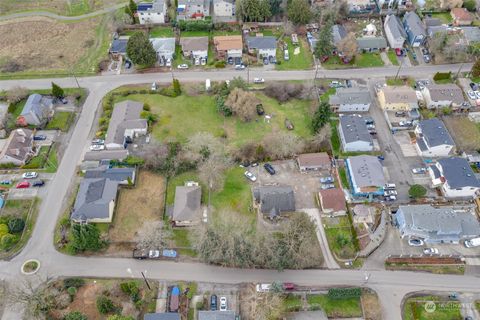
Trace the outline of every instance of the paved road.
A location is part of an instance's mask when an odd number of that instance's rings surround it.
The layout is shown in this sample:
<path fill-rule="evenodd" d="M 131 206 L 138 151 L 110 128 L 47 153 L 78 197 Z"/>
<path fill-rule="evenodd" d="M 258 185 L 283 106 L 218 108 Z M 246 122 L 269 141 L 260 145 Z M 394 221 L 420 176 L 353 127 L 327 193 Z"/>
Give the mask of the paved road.
<path fill-rule="evenodd" d="M 147 270 L 149 277 L 156 279 L 209 281 L 231 283 L 265 281 L 292 281 L 300 284 L 335 285 L 364 285 L 364 271 L 322 270 L 287 271 L 280 273 L 268 270 L 242 270 L 222 268 L 199 264 L 159 262 L 155 261 L 136 261 L 131 259 L 87 258 L 65 256 L 55 250 L 53 244 L 53 235 L 56 222 L 62 211 L 62 202 L 66 195 L 68 187 L 76 173 L 76 167 L 80 162 L 86 149 L 88 135 L 91 129 L 96 111 L 104 95 L 111 90 L 121 85 L 128 84 L 171 81 L 170 73 L 155 74 L 107 76 L 99 76 L 79 79 L 80 85 L 88 89 L 90 93 L 85 102 L 80 116 L 56 174 L 41 205 L 38 219 L 32 237 L 22 252 L 12 260 L 0 262 L 0 279 L 19 281 L 22 277 L 19 271 L 23 261 L 30 258 L 40 259 L 42 266 L 39 273 L 42 277 L 65 276 L 128 277 L 127 268 L 132 269 L 138 278 L 140 271 Z M 400 302 L 405 293 L 418 290 L 432 290 L 465 291 L 480 293 L 480 278 L 472 276 L 445 276 L 416 273 L 377 271 L 371 271 L 371 277 L 367 285 L 379 293 L 385 319 L 393 320 L 400 319 Z M 319 71 L 319 77 L 347 78 L 353 75 L 366 78 L 395 74 L 396 68 L 376 68 L 372 69 L 329 71 Z M 247 72 L 239 72 L 223 70 L 208 72 L 188 72 L 176 73 L 176 77 L 182 81 L 202 81 L 207 78 L 214 80 L 225 80 L 239 75 L 247 78 Z M 283 72 L 252 70 L 249 77 L 262 77 L 268 80 L 311 79 L 314 75 L 314 71 L 297 71 Z M 29 88 L 50 88 L 51 79 L 0 81 L 0 90 L 20 85 Z M 401 73 L 420 76 L 437 71 L 457 71 L 459 66 L 449 66 L 404 68 Z M 72 78 L 52 79 L 62 86 L 73 88 L 76 84 Z M 9 309 L 3 314 L 3 319 L 20 319 L 19 315 Z M 465 70 L 471 67 L 465 64 Z"/>

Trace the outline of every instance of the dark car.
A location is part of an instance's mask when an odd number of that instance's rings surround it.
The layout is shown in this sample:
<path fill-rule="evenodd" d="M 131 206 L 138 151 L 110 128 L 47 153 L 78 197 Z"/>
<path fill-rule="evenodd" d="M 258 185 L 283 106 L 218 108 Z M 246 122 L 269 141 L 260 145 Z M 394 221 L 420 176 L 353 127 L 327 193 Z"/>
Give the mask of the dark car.
<path fill-rule="evenodd" d="M 128 69 L 130 69 L 132 65 L 131 61 L 130 60 L 126 60 L 125 64 L 125 68 Z"/>
<path fill-rule="evenodd" d="M 268 163 L 265 163 L 264 166 L 265 170 L 271 175 L 274 175 L 276 172 L 272 165 Z"/>
<path fill-rule="evenodd" d="M 210 310 L 212 311 L 216 311 L 217 309 L 217 297 L 216 295 L 212 295 L 210 301 Z"/>
<path fill-rule="evenodd" d="M 265 112 L 262 104 L 258 104 L 256 107 L 256 111 L 259 116 L 263 115 Z"/>
<path fill-rule="evenodd" d="M 263 63 L 264 65 L 268 65 L 269 63 L 269 59 L 266 57 L 263 58 Z"/>
<path fill-rule="evenodd" d="M 42 180 L 36 180 L 32 182 L 32 186 L 35 187 L 39 187 L 44 186 L 45 182 Z"/>
<path fill-rule="evenodd" d="M 349 89 L 350 88 L 352 87 L 352 83 L 350 79 L 347 79 L 346 81 L 346 85 Z"/>
<path fill-rule="evenodd" d="M 472 82 L 469 84 L 472 90 L 477 91 L 479 88 L 477 84 L 473 82 Z"/>
<path fill-rule="evenodd" d="M 61 97 L 60 100 L 62 103 L 63 104 L 67 104 L 68 102 L 68 101 L 65 97 Z"/>
<path fill-rule="evenodd" d="M 39 141 L 42 140 L 46 140 L 47 137 L 44 135 L 35 135 L 33 138 L 33 140 Z"/>
<path fill-rule="evenodd" d="M 227 60 L 227 62 L 229 65 L 233 65 L 234 62 L 233 57 L 229 57 Z"/>

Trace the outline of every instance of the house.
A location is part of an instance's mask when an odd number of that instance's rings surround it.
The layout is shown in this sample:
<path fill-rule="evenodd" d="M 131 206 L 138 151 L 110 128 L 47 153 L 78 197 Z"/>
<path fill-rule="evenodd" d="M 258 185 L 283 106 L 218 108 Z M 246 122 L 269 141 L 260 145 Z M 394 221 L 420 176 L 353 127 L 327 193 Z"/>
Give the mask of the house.
<path fill-rule="evenodd" d="M 180 43 L 184 57 L 194 59 L 192 60 L 199 59 L 208 59 L 208 37 L 186 37 L 180 39 Z"/>
<path fill-rule="evenodd" d="M 358 50 L 364 52 L 372 52 L 385 50 L 387 47 L 387 42 L 385 38 L 381 36 L 373 37 L 369 36 L 365 36 L 357 39 Z"/>
<path fill-rule="evenodd" d="M 403 48 L 403 44 L 406 42 L 407 36 L 404 28 L 400 20 L 396 15 L 390 14 L 385 17 L 384 28 L 386 37 L 388 41 L 390 48 L 395 49 L 399 48 Z"/>
<path fill-rule="evenodd" d="M 112 58 L 117 59 L 121 57 L 124 58 L 126 57 L 126 50 L 129 37 L 130 36 L 122 36 L 120 37 L 112 40 L 109 50 L 109 54 L 110 54 Z"/>
<path fill-rule="evenodd" d="M 213 13 L 214 21 L 217 22 L 232 22 L 236 20 L 235 13 L 235 1 L 233 0 L 213 0 L 212 3 L 213 9 Z"/>
<path fill-rule="evenodd" d="M 174 206 L 172 214 L 171 219 L 174 225 L 178 227 L 192 226 L 200 223 L 201 219 L 201 187 L 197 185 L 187 185 L 185 186 L 177 186 L 175 192 Z"/>
<path fill-rule="evenodd" d="M 30 158 L 34 155 L 33 146 L 33 130 L 25 129 L 17 129 L 12 131 L 9 136 L 6 140 L 0 153 L 0 164 L 9 164 L 11 163 L 17 166 L 21 166 L 26 164 Z"/>
<path fill-rule="evenodd" d="M 418 47 L 424 44 L 426 40 L 426 28 L 422 23 L 418 15 L 414 11 L 410 11 L 405 14 L 403 20 L 403 25 L 407 35 L 407 39 L 409 44 L 414 47 Z"/>
<path fill-rule="evenodd" d="M 451 15 L 453 19 L 453 25 L 458 26 L 468 26 L 472 24 L 474 20 L 474 17 L 467 9 L 463 8 L 453 8 L 450 12 Z"/>
<path fill-rule="evenodd" d="M 109 160 L 124 160 L 129 154 L 128 150 L 126 149 L 121 149 L 117 150 L 111 150 L 93 151 L 89 151 L 85 153 L 83 161 L 91 161 L 99 163 L 100 161 Z"/>
<path fill-rule="evenodd" d="M 323 213 L 334 216 L 339 215 L 345 215 L 347 211 L 345 200 L 345 196 L 343 190 L 338 188 L 333 188 L 335 189 L 320 190 L 318 197 L 320 207 Z"/>
<path fill-rule="evenodd" d="M 230 310 L 222 311 L 218 310 L 216 311 L 198 311 L 198 320 L 235 320 L 235 312 Z"/>
<path fill-rule="evenodd" d="M 140 135 L 146 135 L 148 126 L 146 119 L 141 119 L 140 115 L 143 110 L 143 103 L 127 100 L 122 102 L 115 104 L 110 120 L 108 129 L 106 134 L 105 145 L 107 150 L 122 149 L 126 148 L 126 143 L 131 142 L 136 137 Z"/>
<path fill-rule="evenodd" d="M 438 4 L 439 11 L 447 11 L 453 8 L 460 7 L 463 5 L 464 1 L 462 0 L 440 0 Z"/>
<path fill-rule="evenodd" d="M 181 320 L 180 313 L 176 313 L 170 312 L 168 313 L 148 313 L 144 314 L 143 320 Z"/>
<path fill-rule="evenodd" d="M 444 24 L 443 23 L 440 19 L 436 18 L 428 17 L 424 17 L 423 21 L 428 37 L 433 38 L 435 34 L 440 33 L 445 33 L 447 30 L 448 26 Z"/>
<path fill-rule="evenodd" d="M 53 115 L 53 100 L 36 93 L 30 95 L 27 100 L 20 115 L 18 117 L 16 121 L 17 125 L 21 126 L 34 125 L 38 126 L 45 122 L 47 119 Z"/>
<path fill-rule="evenodd" d="M 261 213 L 268 215 L 273 218 L 285 212 L 295 212 L 295 203 L 294 192 L 291 186 L 260 186 L 253 189 L 254 202 L 258 206 Z"/>
<path fill-rule="evenodd" d="M 210 16 L 210 6 L 211 0 L 178 0 L 177 13 L 177 19 L 181 20 L 198 19 L 203 19 L 206 17 Z"/>
<path fill-rule="evenodd" d="M 467 160 L 459 157 L 450 157 L 446 158 L 440 159 L 434 164 L 429 167 L 428 171 L 434 187 L 440 187 L 443 193 L 446 198 L 472 198 L 476 197 L 478 192 L 480 189 L 480 182 L 476 177 Z"/>
<path fill-rule="evenodd" d="M 139 3 L 137 6 L 137 14 L 140 24 L 155 24 L 157 23 L 162 24 L 166 22 L 167 10 L 167 6 L 164 0 L 155 0 L 151 3 Z"/>
<path fill-rule="evenodd" d="M 358 196 L 383 195 L 383 189 L 386 182 L 384 175 L 383 167 L 380 161 L 376 156 L 364 155 L 349 157 L 346 161 L 347 171 L 351 186 L 352 186 L 352 192 L 354 196 Z"/>
<path fill-rule="evenodd" d="M 336 48 L 337 46 L 340 42 L 342 40 L 347 36 L 347 32 L 343 25 L 341 25 L 335 24 L 334 26 L 333 24 L 332 31 L 333 43 Z"/>
<path fill-rule="evenodd" d="M 297 163 L 301 172 L 313 171 L 324 170 L 331 170 L 331 161 L 329 155 L 325 152 L 320 152 L 316 153 L 300 154 L 297 158 Z"/>
<path fill-rule="evenodd" d="M 468 210 L 448 206 L 444 207 L 436 207 L 427 205 L 400 205 L 395 215 L 396 222 L 402 238 L 406 237 L 423 239 L 427 243 L 458 243 L 462 240 L 480 236 L 480 226 L 478 221 L 475 216 L 475 213 Z"/>
<path fill-rule="evenodd" d="M 174 56 L 175 52 L 175 38 L 150 38 L 150 41 L 156 53 L 159 64 L 162 65 L 166 64 L 167 60 L 172 61 L 173 61 Z"/>
<path fill-rule="evenodd" d="M 369 224 L 373 224 L 376 212 L 377 209 L 374 207 L 361 204 L 357 205 L 353 208 L 353 222 L 356 224 L 365 223 Z"/>
<path fill-rule="evenodd" d="M 421 91 L 426 103 L 426 107 L 431 109 L 436 108 L 451 107 L 455 109 L 460 108 L 466 102 L 461 88 L 454 84 L 431 84 L 424 87 Z"/>
<path fill-rule="evenodd" d="M 276 38 L 272 36 L 247 36 L 247 45 L 249 53 L 256 53 L 258 57 L 271 57 L 269 56 L 276 57 L 276 51 L 277 47 L 276 42 Z"/>
<path fill-rule="evenodd" d="M 331 95 L 329 98 L 329 102 L 331 106 L 333 112 L 368 112 L 371 104 L 371 98 L 370 93 L 367 89 L 357 88 L 341 88 L 337 89 L 335 95 Z"/>
<path fill-rule="evenodd" d="M 378 8 L 377 4 L 375 0 L 347 0 L 347 5 L 348 3 L 350 13 L 355 14 L 361 14 L 373 12 L 377 12 Z"/>
<path fill-rule="evenodd" d="M 467 45 L 473 45 L 477 43 L 480 43 L 480 27 L 460 27 L 461 31 Z"/>
<path fill-rule="evenodd" d="M 71 216 L 71 220 L 80 223 L 111 223 L 113 216 L 119 182 L 105 178 L 89 178 L 81 181 Z"/>
<path fill-rule="evenodd" d="M 341 115 L 339 124 L 338 129 L 342 145 L 342 150 L 345 152 L 356 152 L 365 151 L 363 152 L 373 151 L 373 141 L 371 136 L 368 130 L 364 119 L 357 115 Z"/>
<path fill-rule="evenodd" d="M 123 167 L 125 168 L 110 168 L 106 165 L 103 165 L 97 168 L 85 171 L 84 179 L 92 179 L 105 178 L 110 180 L 115 181 L 122 185 L 134 184 L 136 176 L 135 168 Z"/>
<path fill-rule="evenodd" d="M 423 120 L 418 123 L 415 129 L 416 139 L 416 146 L 417 150 L 422 157 L 446 157 L 454 152 L 455 144 L 453 140 L 442 121 L 437 118 L 431 118 L 433 119 Z"/>
<path fill-rule="evenodd" d="M 213 38 L 215 47 L 216 57 L 221 60 L 224 59 L 233 58 L 233 59 L 242 57 L 243 46 L 242 37 L 241 35 L 233 35 L 231 36 L 216 36 Z"/>
<path fill-rule="evenodd" d="M 377 94 L 378 100 L 381 108 L 385 110 L 394 111 L 410 111 L 418 109 L 418 99 L 415 90 L 410 87 L 406 86 L 389 86 L 381 88 Z"/>

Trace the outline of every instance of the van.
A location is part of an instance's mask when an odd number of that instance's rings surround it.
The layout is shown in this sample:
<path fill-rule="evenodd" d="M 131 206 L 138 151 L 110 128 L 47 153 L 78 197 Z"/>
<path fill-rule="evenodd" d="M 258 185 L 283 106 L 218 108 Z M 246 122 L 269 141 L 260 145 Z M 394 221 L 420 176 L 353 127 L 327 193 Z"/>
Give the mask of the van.
<path fill-rule="evenodd" d="M 206 79 L 205 82 L 205 90 L 208 91 L 210 90 L 211 86 L 211 84 L 210 79 Z"/>
<path fill-rule="evenodd" d="M 387 190 L 391 190 L 396 189 L 396 185 L 392 183 L 387 183 L 386 185 L 385 183 L 384 189 Z"/>
<path fill-rule="evenodd" d="M 469 248 L 476 247 L 480 246 L 480 236 L 479 238 L 475 238 L 468 240 L 467 239 L 464 243 L 465 247 Z"/>

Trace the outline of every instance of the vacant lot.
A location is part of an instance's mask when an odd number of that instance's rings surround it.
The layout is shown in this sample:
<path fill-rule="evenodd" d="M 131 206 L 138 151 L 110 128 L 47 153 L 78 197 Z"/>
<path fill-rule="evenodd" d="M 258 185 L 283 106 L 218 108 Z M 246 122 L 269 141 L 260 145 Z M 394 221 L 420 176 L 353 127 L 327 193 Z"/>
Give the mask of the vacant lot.
<path fill-rule="evenodd" d="M 48 123 L 46 127 L 47 130 L 60 130 L 64 132 L 67 132 L 75 116 L 75 113 L 71 112 L 64 112 L 60 111 L 55 113 L 53 117 Z"/>
<path fill-rule="evenodd" d="M 284 52 L 283 48 L 277 48 L 277 60 L 282 62 L 279 64 L 275 65 L 275 69 L 280 70 L 295 70 L 308 69 L 312 68 L 313 62 L 313 57 L 308 44 L 305 39 L 299 37 L 299 47 L 300 51 L 296 56 L 294 53 L 296 47 L 292 44 L 291 37 L 284 37 L 284 41 L 288 44 L 289 60 L 287 61 L 284 60 Z"/>
<path fill-rule="evenodd" d="M 119 3 L 126 2 L 122 0 L 50 0 L 0 0 L 0 14 L 3 15 L 16 12 L 29 11 L 48 11 L 63 15 L 73 16 L 80 15 Z"/>
<path fill-rule="evenodd" d="M 321 294 L 317 294 L 313 295 L 307 295 L 307 301 L 311 309 L 317 310 L 320 309 L 324 310 L 329 318 L 341 318 L 362 317 L 362 308 L 360 298 L 336 299 L 330 299 L 327 295 Z"/>
<path fill-rule="evenodd" d="M 480 133 L 479 129 L 475 123 L 471 121 L 466 117 L 460 117 L 456 116 L 454 117 L 444 117 L 444 122 L 448 130 L 452 136 L 457 146 L 457 149 L 465 151 L 472 151 L 480 149 Z"/>
<path fill-rule="evenodd" d="M 324 220 L 325 224 L 325 231 L 329 245 L 331 249 L 335 254 L 338 258 L 345 259 L 355 258 L 355 256 L 357 249 L 357 243 L 354 237 L 349 219 L 345 216 L 334 218 L 327 218 Z"/>
<path fill-rule="evenodd" d="M 134 188 L 121 188 L 119 193 L 114 216 L 114 220 L 109 231 L 109 239 L 113 242 L 131 242 L 134 238 L 137 230 L 142 227 L 144 222 L 153 221 L 159 221 L 162 217 L 164 204 L 165 182 L 163 177 L 151 172 L 144 171 L 140 171 L 136 179 Z"/>
<path fill-rule="evenodd" d="M 0 75 L 31 74 L 68 73 L 72 69 L 79 74 L 95 72 L 98 63 L 107 53 L 108 45 L 109 23 L 110 19 L 105 16 L 72 23 L 62 23 L 51 19 L 39 17 L 26 19 L 21 19 L 0 23 L 0 64 Z"/>
<path fill-rule="evenodd" d="M 419 319 L 423 320 L 460 320 L 464 318 L 461 315 L 461 304 L 457 301 L 449 301 L 443 298 L 436 296 L 426 296 L 422 297 L 417 297 L 409 298 L 404 304 L 404 320 L 411 320 Z M 435 306 L 431 308 L 425 308 L 426 302 L 430 306 Z"/>

